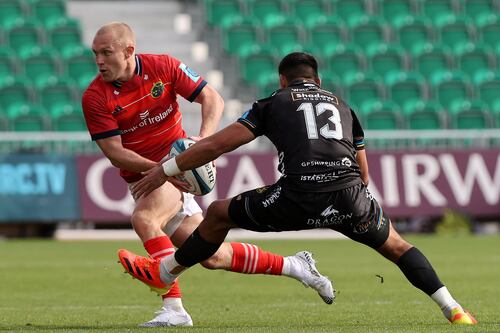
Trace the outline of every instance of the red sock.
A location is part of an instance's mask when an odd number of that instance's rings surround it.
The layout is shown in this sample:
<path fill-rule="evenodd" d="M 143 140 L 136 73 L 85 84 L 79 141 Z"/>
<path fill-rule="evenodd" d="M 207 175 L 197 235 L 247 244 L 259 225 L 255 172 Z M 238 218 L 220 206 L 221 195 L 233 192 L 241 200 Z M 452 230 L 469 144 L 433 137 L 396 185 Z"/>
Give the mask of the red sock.
<path fill-rule="evenodd" d="M 175 249 L 171 241 L 168 236 L 160 236 L 144 242 L 144 247 L 150 256 L 154 259 L 158 259 L 173 253 Z M 162 298 L 181 298 L 181 293 L 178 281 L 177 279 L 167 294 L 163 295 L 162 294 Z"/>
<path fill-rule="evenodd" d="M 281 275 L 284 261 L 283 256 L 264 251 L 256 245 L 243 243 L 230 243 L 233 250 L 233 254 L 231 266 L 231 271 L 248 274 L 260 274 Z"/>

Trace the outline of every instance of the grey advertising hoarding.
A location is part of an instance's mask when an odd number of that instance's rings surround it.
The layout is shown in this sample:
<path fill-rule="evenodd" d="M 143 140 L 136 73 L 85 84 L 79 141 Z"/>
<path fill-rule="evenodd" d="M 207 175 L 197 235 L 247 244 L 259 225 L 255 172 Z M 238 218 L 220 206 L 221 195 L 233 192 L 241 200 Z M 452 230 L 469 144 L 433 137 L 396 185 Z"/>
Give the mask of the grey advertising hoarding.
<path fill-rule="evenodd" d="M 370 190 L 383 206 L 387 213 L 394 218 L 404 218 L 418 216 L 440 216 L 445 208 L 452 208 L 479 218 L 500 218 L 500 150 L 447 150 L 446 151 L 368 152 L 370 171 Z M 97 221 L 127 221 L 133 209 L 134 204 L 125 184 L 118 175 L 116 169 L 101 155 L 78 158 L 79 183 L 81 191 L 82 219 Z M 231 153 L 217 159 L 217 184 L 213 191 L 205 196 L 196 198 L 204 209 L 214 200 L 233 196 L 243 191 L 274 182 L 280 176 L 276 168 L 277 158 L 273 153 L 253 153 L 249 154 Z"/>
<path fill-rule="evenodd" d="M 30 155 L 6 155 L 0 156 L 0 221 L 5 223 L 12 222 L 51 222 L 65 220 L 74 220 L 80 217 L 79 202 L 74 159 L 70 157 L 49 155 Z"/>

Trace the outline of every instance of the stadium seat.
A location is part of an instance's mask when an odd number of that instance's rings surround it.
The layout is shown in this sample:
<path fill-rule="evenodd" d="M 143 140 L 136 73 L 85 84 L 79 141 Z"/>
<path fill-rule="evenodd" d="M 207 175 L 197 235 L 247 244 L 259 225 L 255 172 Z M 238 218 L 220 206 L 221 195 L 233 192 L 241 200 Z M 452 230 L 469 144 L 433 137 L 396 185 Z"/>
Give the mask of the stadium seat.
<path fill-rule="evenodd" d="M 250 47 L 257 44 L 260 40 L 258 31 L 257 24 L 252 18 L 245 18 L 241 16 L 237 16 L 238 19 L 225 26 L 221 27 L 222 41 L 223 48 L 228 54 L 235 55 L 241 54 L 242 49 Z"/>
<path fill-rule="evenodd" d="M 278 55 L 283 56 L 287 54 L 291 51 L 296 51 L 297 45 L 303 45 L 304 34 L 298 21 L 294 19 L 290 19 L 282 23 L 269 28 L 264 30 L 265 40 L 269 46 L 275 49 Z"/>
<path fill-rule="evenodd" d="M 265 83 L 257 87 L 258 91 L 257 94 L 257 98 L 264 98 L 268 97 L 274 92 L 280 88 L 279 84 L 279 80 L 277 75 L 274 75 L 268 79 L 267 83 Z"/>
<path fill-rule="evenodd" d="M 385 29 L 385 25 L 383 21 L 374 17 L 364 16 L 359 18 L 356 22 L 349 26 L 350 38 L 352 42 L 361 48 L 365 50 L 369 47 L 374 44 L 378 44 L 386 42 L 387 40 Z"/>
<path fill-rule="evenodd" d="M 438 102 L 445 108 L 448 109 L 455 100 L 470 100 L 472 96 L 472 87 L 469 78 L 463 73 L 456 71 L 445 71 L 443 72 L 439 72 L 433 75 L 431 79 L 431 86 L 433 95 Z"/>
<path fill-rule="evenodd" d="M 453 50 L 455 50 L 460 47 L 464 44 L 473 43 L 475 42 L 475 36 L 474 32 L 473 23 L 469 18 L 462 16 L 447 15 L 447 16 L 438 17 L 436 20 L 436 27 L 438 34 L 438 41 L 442 44 L 449 47 Z"/>
<path fill-rule="evenodd" d="M 7 31 L 7 35 L 8 45 L 13 49 L 20 55 L 24 53 L 28 53 L 32 52 L 32 49 L 40 48 L 41 45 L 44 45 L 45 39 L 44 32 L 41 28 L 40 24 L 34 20 L 28 20 L 24 21 L 23 25 L 16 26 Z"/>
<path fill-rule="evenodd" d="M 82 49 L 82 52 L 75 54 L 70 55 L 69 57 L 64 59 L 65 67 L 65 74 L 76 82 L 77 85 L 80 90 L 84 90 L 97 74 L 97 67 L 95 63 L 94 56 L 91 50 L 87 49 Z"/>
<path fill-rule="evenodd" d="M 277 60 L 275 53 L 271 49 L 264 47 L 259 48 L 252 53 L 240 59 L 240 65 L 242 78 L 247 84 L 260 86 L 264 86 L 273 80 L 274 76 L 276 76 Z"/>
<path fill-rule="evenodd" d="M 15 76 L 19 71 L 18 58 L 16 54 L 13 50 L 6 46 L 0 46 L 0 83 L 3 77 L 9 76 Z"/>
<path fill-rule="evenodd" d="M 368 69 L 382 77 L 386 77 L 388 75 L 392 72 L 396 71 L 398 72 L 407 68 L 405 58 L 405 51 L 399 45 L 391 44 L 384 44 L 374 44 L 370 47 L 368 49 L 366 53 L 368 65 Z"/>
<path fill-rule="evenodd" d="M 241 9 L 239 1 L 229 0 L 205 0 L 205 5 L 207 22 L 212 26 L 218 26 L 223 19 L 230 16 L 239 15 L 241 11 Z"/>
<path fill-rule="evenodd" d="M 337 46 L 345 42 L 345 27 L 343 22 L 336 17 L 332 16 L 321 16 L 315 23 L 315 25 L 309 27 L 306 32 L 307 40 L 307 44 L 312 48 L 317 50 L 317 54 L 322 57 L 330 55 Z"/>
<path fill-rule="evenodd" d="M 32 15 L 44 24 L 48 24 L 50 21 L 55 20 L 66 17 L 66 4 L 64 0 L 39 0 L 35 1 L 31 0 L 31 9 Z"/>
<path fill-rule="evenodd" d="M 27 104 L 33 102 L 35 94 L 30 81 L 25 79 L 21 77 L 16 77 L 13 81 L 0 87 L 0 106 L 4 111 L 8 112 L 11 107 L 17 104 Z"/>
<path fill-rule="evenodd" d="M 400 17 L 393 21 L 392 27 L 397 41 L 404 49 L 408 51 L 417 46 L 422 44 L 433 43 L 435 39 L 432 28 L 432 23 L 429 19 L 422 17 L 406 16 L 404 17 Z"/>
<path fill-rule="evenodd" d="M 368 6 L 366 0 L 329 0 L 332 11 L 334 15 L 335 15 L 349 24 L 350 22 L 358 20 L 362 16 L 366 15 L 368 12 Z"/>
<path fill-rule="evenodd" d="M 22 74 L 33 82 L 37 87 L 42 86 L 48 81 L 55 78 L 60 75 L 61 71 L 58 55 L 51 49 L 44 49 L 21 58 Z"/>
<path fill-rule="evenodd" d="M 48 129 L 47 116 L 46 112 L 40 105 L 29 103 L 18 103 L 13 105 L 8 109 L 7 114 L 9 125 L 10 131 L 44 131 Z"/>
<path fill-rule="evenodd" d="M 487 14 L 494 13 L 497 9 L 494 5 L 494 0 L 463 0 L 463 8 L 465 15 L 475 20 L 480 16 Z"/>
<path fill-rule="evenodd" d="M 344 79 L 345 81 L 345 91 L 347 103 L 356 107 L 363 105 L 363 103 L 370 101 L 383 100 L 385 97 L 384 86 L 380 82 L 380 78 L 376 76 L 371 75 L 362 73 L 357 73 L 348 76 Z"/>
<path fill-rule="evenodd" d="M 324 4 L 323 0 L 292 0 L 287 2 L 290 9 L 291 14 L 301 21 L 306 22 L 314 21 L 318 17 L 325 14 L 326 10 L 326 6 Z"/>
<path fill-rule="evenodd" d="M 2 0 L 0 3 L 0 30 L 4 29 L 6 30 L 18 24 L 23 21 L 23 17 L 27 14 L 27 9 L 23 1 L 17 0 Z"/>
<path fill-rule="evenodd" d="M 38 94 L 40 103 L 42 104 L 49 114 L 53 114 L 58 113 L 54 110 L 58 110 L 61 106 L 70 105 L 74 104 L 77 100 L 77 90 L 73 82 L 67 78 L 61 78 L 53 82 L 48 83 L 46 86 L 42 87 L 38 90 Z"/>
<path fill-rule="evenodd" d="M 489 45 L 474 43 L 470 43 L 464 45 L 456 50 L 455 55 L 456 60 L 457 58 L 457 67 L 471 78 L 479 71 L 487 70 L 494 67 L 495 61 L 493 51 Z"/>
<path fill-rule="evenodd" d="M 453 60 L 450 49 L 445 47 L 441 45 L 433 43 L 428 43 L 426 44 L 421 44 L 420 47 L 416 47 L 412 49 L 413 64 L 416 71 L 417 71 L 426 77 L 430 77 L 432 75 L 437 72 L 444 71 L 452 68 Z"/>
<path fill-rule="evenodd" d="M 436 18 L 444 15 L 455 14 L 457 10 L 457 6 L 454 0 L 419 0 L 418 6 L 420 10 L 421 15 L 426 17 L 435 22 Z"/>
<path fill-rule="evenodd" d="M 332 52 L 332 54 L 325 58 L 326 66 L 326 71 L 340 77 L 344 80 L 348 75 L 354 73 L 364 71 L 366 67 L 366 63 L 365 58 L 361 50 L 357 47 L 353 45 L 349 44 L 339 44 Z"/>
<path fill-rule="evenodd" d="M 83 116 L 83 112 L 79 104 L 71 104 L 63 105 L 61 104 L 51 111 L 51 119 L 52 129 L 56 131 L 86 131 L 87 129 L 84 117 Z"/>
<path fill-rule="evenodd" d="M 408 0 L 377 0 L 375 3 L 378 11 L 384 19 L 388 22 L 393 22 L 401 18 L 408 17 L 413 17 L 416 15 L 417 11 L 416 5 L 414 1 Z"/>
<path fill-rule="evenodd" d="M 343 94 L 342 86 L 342 82 L 339 76 L 335 75 L 331 73 L 325 73 L 325 75 L 320 74 L 321 81 L 321 85 L 322 89 L 332 92 L 336 94 L 340 97 L 342 98 Z"/>
<path fill-rule="evenodd" d="M 424 78 L 421 74 L 413 72 L 406 72 L 402 71 L 400 72 L 394 72 L 385 77 L 386 87 L 389 99 L 391 100 L 401 107 L 410 101 L 426 100 L 427 96 L 426 87 Z"/>
<path fill-rule="evenodd" d="M 64 53 L 66 48 L 73 48 L 81 46 L 82 44 L 80 27 L 77 22 L 75 23 L 71 23 L 68 21 L 63 25 L 59 25 L 48 30 L 47 31 L 48 42 L 53 48 L 58 49 L 60 53 Z"/>
<path fill-rule="evenodd" d="M 491 14 L 481 16 L 477 19 L 478 39 L 482 41 L 485 44 L 489 45 L 494 48 L 500 47 L 500 14 L 496 14 L 490 13 Z"/>
<path fill-rule="evenodd" d="M 480 100 L 484 102 L 488 105 L 493 108 L 500 99 L 500 71 L 485 71 L 476 74 L 475 79 L 475 85 L 476 85 Z"/>
<path fill-rule="evenodd" d="M 495 123 L 496 128 L 500 128 L 500 99 L 498 99 L 494 101 L 491 107 L 491 114 L 493 119 Z"/>
<path fill-rule="evenodd" d="M 416 130 L 419 129 L 443 129 L 447 127 L 447 119 L 446 114 L 443 110 L 442 106 L 435 102 L 430 100 L 413 100 L 404 104 L 403 111 L 406 120 L 407 128 Z"/>
<path fill-rule="evenodd" d="M 475 100 L 472 101 L 468 100 L 457 100 L 451 104 L 450 109 L 451 122 L 453 127 L 459 129 L 479 129 L 490 128 L 492 125 L 492 121 L 488 106 L 481 101 Z"/>
<path fill-rule="evenodd" d="M 401 116 L 401 111 L 399 106 L 389 101 L 371 100 L 362 104 L 360 110 L 361 117 L 360 118 L 366 129 L 375 130 L 395 130 L 403 128 L 404 119 Z"/>
<path fill-rule="evenodd" d="M 282 0 L 246 0 L 248 11 L 251 16 L 262 23 L 266 23 L 266 26 L 272 26 L 275 18 L 282 18 L 286 11 Z"/>

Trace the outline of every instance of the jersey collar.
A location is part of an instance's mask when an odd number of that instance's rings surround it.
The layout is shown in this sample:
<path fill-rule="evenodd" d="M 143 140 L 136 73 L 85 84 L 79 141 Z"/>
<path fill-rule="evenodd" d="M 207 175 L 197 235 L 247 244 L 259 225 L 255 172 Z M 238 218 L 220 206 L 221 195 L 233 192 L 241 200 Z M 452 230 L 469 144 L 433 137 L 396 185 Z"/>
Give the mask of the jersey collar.
<path fill-rule="evenodd" d="M 142 62 L 139 56 L 137 55 L 135 55 L 135 65 L 136 63 L 134 74 L 140 76 L 142 75 Z M 117 88 L 121 88 L 124 82 L 122 81 L 113 81 L 112 84 Z"/>
<path fill-rule="evenodd" d="M 288 85 L 290 86 L 294 86 L 306 84 L 312 84 L 318 87 L 320 86 L 315 82 L 312 80 L 302 79 L 298 79 L 293 81 Z"/>

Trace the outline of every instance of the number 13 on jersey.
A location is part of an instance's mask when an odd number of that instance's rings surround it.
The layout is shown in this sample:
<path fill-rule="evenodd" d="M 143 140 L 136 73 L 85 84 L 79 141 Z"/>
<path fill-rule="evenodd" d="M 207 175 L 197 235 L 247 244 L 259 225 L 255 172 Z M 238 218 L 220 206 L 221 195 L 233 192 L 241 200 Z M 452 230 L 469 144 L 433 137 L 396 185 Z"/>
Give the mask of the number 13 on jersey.
<path fill-rule="evenodd" d="M 341 124 L 341 120 L 339 110 L 333 104 L 324 102 L 313 105 L 314 104 L 309 102 L 307 103 L 303 103 L 298 107 L 297 111 L 304 111 L 304 118 L 308 136 L 309 139 L 318 139 L 318 128 L 320 125 L 317 117 L 326 111 L 330 112 L 332 114 L 328 119 L 328 123 L 323 125 L 319 130 L 321 136 L 327 139 L 332 139 L 341 140 L 343 137 L 343 132 Z M 331 122 L 333 125 L 333 130 L 330 126 Z"/>

